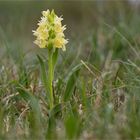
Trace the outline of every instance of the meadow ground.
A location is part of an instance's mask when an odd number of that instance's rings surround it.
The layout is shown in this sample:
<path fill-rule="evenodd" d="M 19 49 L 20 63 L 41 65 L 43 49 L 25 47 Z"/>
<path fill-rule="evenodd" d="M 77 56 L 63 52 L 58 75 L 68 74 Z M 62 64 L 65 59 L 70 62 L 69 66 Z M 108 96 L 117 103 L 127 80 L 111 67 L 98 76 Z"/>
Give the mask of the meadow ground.
<path fill-rule="evenodd" d="M 68 1 L 66 2 L 62 1 L 58 2 L 54 1 L 50 2 L 40 1 L 41 2 L 33 1 L 1 1 L 0 4 L 0 140 L 42 140 L 46 139 L 59 140 L 71 139 L 80 140 L 135 140 L 140 139 L 140 17 L 140 5 L 132 5 L 126 1 L 91 1 L 87 2 L 83 1 Z M 60 51 L 53 81 L 54 108 L 50 109 L 47 100 L 47 95 L 43 81 L 44 75 L 41 68 L 44 66 L 46 71 L 48 70 L 47 63 L 47 49 L 41 49 L 33 44 L 34 38 L 31 31 L 35 29 L 42 10 L 54 9 L 58 15 L 63 15 L 64 20 L 63 23 L 67 25 L 66 36 L 70 41 L 66 47 L 66 52 Z M 37 55 L 41 56 L 40 62 Z"/>

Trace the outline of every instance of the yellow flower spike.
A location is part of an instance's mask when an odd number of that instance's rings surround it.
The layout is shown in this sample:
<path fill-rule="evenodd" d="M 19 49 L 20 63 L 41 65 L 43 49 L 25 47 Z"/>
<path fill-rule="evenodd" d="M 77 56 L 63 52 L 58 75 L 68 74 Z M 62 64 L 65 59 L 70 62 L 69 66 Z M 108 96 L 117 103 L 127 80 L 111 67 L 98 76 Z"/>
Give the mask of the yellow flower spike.
<path fill-rule="evenodd" d="M 64 31 L 66 28 L 65 24 L 63 27 L 62 22 L 63 18 L 62 17 L 58 17 L 55 13 L 53 9 L 52 11 L 47 10 L 42 12 L 42 16 L 38 24 L 37 30 L 33 31 L 33 35 L 36 36 L 36 40 L 33 42 L 41 48 L 48 48 L 48 68 L 47 77 L 45 72 L 44 74 L 44 67 L 42 67 L 42 61 L 40 57 L 38 56 L 41 66 L 41 68 L 43 72 L 43 74 L 42 74 L 44 78 L 43 81 L 45 88 L 47 96 L 47 100 L 51 111 L 51 109 L 53 109 L 55 101 L 55 96 L 53 93 L 53 83 L 54 75 L 55 65 L 57 61 L 58 53 L 58 49 L 60 49 L 61 48 L 64 52 L 66 49 L 66 47 L 65 47 L 69 40 L 65 39 Z"/>
<path fill-rule="evenodd" d="M 37 45 L 41 48 L 47 48 L 49 46 L 49 42 L 51 42 L 53 47 L 56 48 L 62 48 L 63 51 L 65 47 L 65 46 L 68 42 L 65 38 L 65 37 L 64 33 L 63 33 L 66 28 L 66 25 L 62 26 L 62 23 L 61 23 L 63 19 L 62 17 L 58 17 L 55 13 L 53 9 L 51 12 L 48 9 L 47 11 L 43 11 L 42 13 L 43 17 L 42 15 L 41 19 L 38 24 L 38 28 L 34 31 L 33 30 L 33 35 L 37 37 L 35 41 L 36 46 Z"/>

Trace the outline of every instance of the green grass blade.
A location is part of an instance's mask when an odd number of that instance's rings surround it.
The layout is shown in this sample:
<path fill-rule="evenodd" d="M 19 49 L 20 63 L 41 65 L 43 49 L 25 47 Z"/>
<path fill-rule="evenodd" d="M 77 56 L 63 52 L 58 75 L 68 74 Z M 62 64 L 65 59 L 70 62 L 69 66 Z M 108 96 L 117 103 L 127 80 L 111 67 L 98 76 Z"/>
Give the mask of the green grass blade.
<path fill-rule="evenodd" d="M 69 74 L 67 83 L 65 92 L 64 93 L 64 98 L 63 96 L 64 102 L 68 101 L 71 97 L 73 93 L 74 88 L 76 83 L 77 77 L 78 79 L 79 72 L 81 68 L 82 64 L 80 64 L 78 65 L 72 69 L 72 70 Z"/>

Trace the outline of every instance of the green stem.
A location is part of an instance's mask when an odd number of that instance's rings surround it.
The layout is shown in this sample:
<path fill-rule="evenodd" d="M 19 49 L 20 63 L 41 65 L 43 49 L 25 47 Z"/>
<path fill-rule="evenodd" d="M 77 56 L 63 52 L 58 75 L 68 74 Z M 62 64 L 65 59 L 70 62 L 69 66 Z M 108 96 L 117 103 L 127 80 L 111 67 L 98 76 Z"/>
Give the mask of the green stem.
<path fill-rule="evenodd" d="M 48 53 L 49 58 L 48 63 L 48 85 L 50 97 L 50 109 L 52 109 L 54 105 L 53 89 L 53 83 L 52 85 L 53 81 L 54 73 L 54 68 L 52 58 L 53 54 L 52 50 L 49 50 Z"/>

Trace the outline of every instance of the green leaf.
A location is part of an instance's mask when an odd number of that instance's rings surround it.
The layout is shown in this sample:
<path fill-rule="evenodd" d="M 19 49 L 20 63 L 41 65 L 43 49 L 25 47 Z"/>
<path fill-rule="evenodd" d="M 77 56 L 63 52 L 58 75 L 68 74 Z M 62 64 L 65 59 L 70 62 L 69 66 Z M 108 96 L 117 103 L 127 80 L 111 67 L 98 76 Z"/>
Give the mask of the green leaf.
<path fill-rule="evenodd" d="M 65 126 L 66 132 L 68 139 L 76 139 L 77 134 L 78 136 L 79 124 L 79 119 L 76 117 L 70 114 L 69 117 L 68 115 L 65 121 Z"/>
<path fill-rule="evenodd" d="M 47 78 L 48 80 L 46 72 L 46 67 L 44 62 L 42 58 L 38 55 L 37 56 L 37 57 L 39 61 L 41 69 L 41 75 L 42 81 L 44 85 L 46 92 L 47 94 L 48 92 L 47 96 L 48 94 L 47 98 L 49 103 L 50 100 L 50 97 L 48 83 L 48 82 Z"/>
<path fill-rule="evenodd" d="M 39 101 L 39 99 L 34 96 L 34 95 L 21 85 L 18 85 L 17 90 L 20 94 L 18 95 L 20 96 L 30 105 L 28 106 L 32 109 L 28 112 L 30 113 L 27 115 L 30 127 L 32 128 L 31 131 L 31 135 L 34 137 L 38 137 L 40 134 L 42 130 L 41 131 L 42 125 L 42 115 L 40 106 Z"/>
<path fill-rule="evenodd" d="M 62 105 L 60 104 L 56 104 L 58 105 L 55 105 L 53 109 L 52 109 L 50 113 L 50 117 L 54 116 L 62 110 Z"/>
<path fill-rule="evenodd" d="M 53 110 L 50 110 L 48 122 L 48 127 L 47 132 L 46 139 L 53 139 L 55 138 L 51 138 L 55 135 L 54 129 L 56 128 L 56 123 L 55 118 L 60 111 L 61 113 L 62 107 L 62 105 L 60 104 L 58 104 L 51 109 Z"/>
<path fill-rule="evenodd" d="M 78 79 L 79 72 L 81 68 L 81 66 L 84 64 L 81 64 L 77 65 L 77 66 L 73 68 L 69 74 L 67 83 L 65 92 L 64 93 L 64 99 L 63 97 L 64 101 L 64 102 L 68 101 L 71 97 L 73 93 L 74 88 L 76 83 L 77 77 Z"/>
<path fill-rule="evenodd" d="M 37 118 L 40 118 L 41 116 L 40 117 L 41 113 L 41 112 L 38 99 L 31 93 L 21 85 L 19 84 L 17 88 L 16 87 L 17 91 L 21 94 L 18 94 L 27 102 L 29 102 L 29 105 L 34 113 L 36 114 Z"/>

